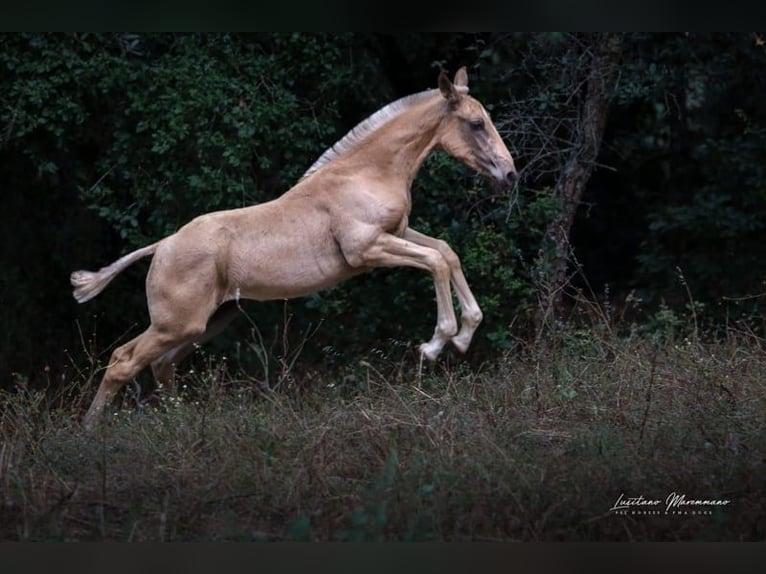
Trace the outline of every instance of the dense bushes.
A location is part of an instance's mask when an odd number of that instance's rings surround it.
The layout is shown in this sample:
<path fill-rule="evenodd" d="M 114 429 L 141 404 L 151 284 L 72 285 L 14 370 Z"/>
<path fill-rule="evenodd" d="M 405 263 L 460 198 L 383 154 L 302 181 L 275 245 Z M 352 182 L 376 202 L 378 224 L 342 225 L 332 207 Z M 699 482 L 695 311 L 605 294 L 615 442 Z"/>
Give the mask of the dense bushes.
<path fill-rule="evenodd" d="M 87 346 L 102 350 L 145 326 L 142 263 L 129 271 L 95 301 L 79 308 L 69 296 L 68 274 L 75 268 L 97 268 L 134 247 L 168 234 L 198 213 L 264 201 L 286 190 L 323 150 L 357 122 L 396 97 L 434 86 L 438 67 L 469 66 L 472 92 L 486 102 L 521 166 L 532 165 L 540 141 L 568 141 L 572 108 L 568 97 L 578 80 L 578 61 L 593 45 L 590 35 L 469 34 L 383 35 L 346 34 L 9 34 L 0 37 L 0 169 L 3 190 L 0 231 L 4 254 L 0 318 L 5 327 L 0 358 L 3 386 L 12 370 L 43 378 L 46 366 L 58 374 Z M 766 209 L 763 83 L 766 56 L 760 36 L 741 34 L 627 34 L 597 172 L 586 190 L 572 236 L 574 253 L 584 268 L 571 285 L 609 293 L 617 305 L 635 288 L 652 316 L 663 305 L 678 313 L 693 298 L 701 319 L 713 325 L 752 318 L 762 315 L 761 233 Z M 487 317 L 472 353 L 481 360 L 528 336 L 541 288 L 536 264 L 543 235 L 558 206 L 549 194 L 558 174 L 550 164 L 526 171 L 526 179 L 512 197 L 495 195 L 481 180 L 441 154 L 426 163 L 414 186 L 413 226 L 453 243 Z M 300 301 L 250 306 L 268 344 L 278 346 L 285 313 L 297 334 L 309 332 L 325 318 L 306 354 L 325 357 L 327 347 L 342 357 L 396 341 L 418 341 L 429 336 L 434 320 L 431 280 L 414 270 L 383 270 Z M 515 135 L 512 124 L 521 107 L 540 120 Z M 244 320 L 231 338 L 251 328 Z"/>

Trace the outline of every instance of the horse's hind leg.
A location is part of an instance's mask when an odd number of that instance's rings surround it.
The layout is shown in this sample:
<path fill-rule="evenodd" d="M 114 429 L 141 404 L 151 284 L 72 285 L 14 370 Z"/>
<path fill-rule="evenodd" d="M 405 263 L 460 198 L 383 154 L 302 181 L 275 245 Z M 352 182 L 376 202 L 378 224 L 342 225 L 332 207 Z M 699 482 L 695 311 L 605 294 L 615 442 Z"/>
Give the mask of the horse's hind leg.
<path fill-rule="evenodd" d="M 220 306 L 211 317 L 208 322 L 204 333 L 192 340 L 184 342 L 168 351 L 152 362 L 151 367 L 156 381 L 161 384 L 169 384 L 172 380 L 177 366 L 188 356 L 193 352 L 196 347 L 203 344 L 221 333 L 224 329 L 239 313 L 239 307 L 236 301 L 229 301 Z"/>
<path fill-rule="evenodd" d="M 116 349 L 112 354 L 110 361 L 95 397 L 83 420 L 84 427 L 88 430 L 92 429 L 98 421 L 104 410 L 121 388 L 144 368 L 159 357 L 184 341 L 196 336 L 200 331 L 187 331 L 183 333 L 173 333 L 161 330 L 152 325 L 145 331 L 132 340 Z"/>

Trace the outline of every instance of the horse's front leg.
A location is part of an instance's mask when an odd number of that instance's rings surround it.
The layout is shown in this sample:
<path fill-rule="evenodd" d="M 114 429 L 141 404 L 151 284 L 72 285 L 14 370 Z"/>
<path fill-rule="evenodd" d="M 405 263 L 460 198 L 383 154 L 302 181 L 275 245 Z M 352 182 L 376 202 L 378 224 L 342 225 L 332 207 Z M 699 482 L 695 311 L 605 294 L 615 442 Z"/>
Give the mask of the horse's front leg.
<path fill-rule="evenodd" d="M 395 267 L 406 266 L 424 269 L 432 275 L 435 287 L 437 307 L 437 323 L 431 340 L 419 346 L 421 354 L 430 360 L 435 360 L 445 345 L 457 332 L 457 323 L 453 306 L 450 285 L 451 267 L 437 249 L 417 244 L 413 241 L 397 237 L 388 233 L 381 233 L 365 244 L 364 248 L 358 249 L 356 241 L 352 249 L 344 248 L 342 241 L 341 247 L 348 262 L 355 266 L 374 267 Z"/>
<path fill-rule="evenodd" d="M 421 233 L 411 228 L 407 228 L 403 234 L 403 238 L 419 245 L 437 250 L 450 267 L 450 277 L 461 308 L 461 322 L 460 331 L 451 340 L 454 346 L 461 352 L 466 353 L 475 332 L 482 320 L 483 314 L 475 298 L 468 285 L 463 272 L 459 257 L 446 242 Z"/>

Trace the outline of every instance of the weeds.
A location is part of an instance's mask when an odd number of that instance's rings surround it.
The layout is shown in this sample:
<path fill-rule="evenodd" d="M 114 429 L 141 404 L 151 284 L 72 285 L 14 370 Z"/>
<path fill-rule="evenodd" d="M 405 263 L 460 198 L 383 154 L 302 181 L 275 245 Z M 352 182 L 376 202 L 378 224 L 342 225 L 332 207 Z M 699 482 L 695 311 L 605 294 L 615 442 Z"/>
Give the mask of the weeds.
<path fill-rule="evenodd" d="M 247 540 L 356 541 L 763 540 L 766 535 L 765 465 L 766 361 L 761 339 L 750 332 L 732 330 L 715 343 L 698 336 L 701 322 L 676 320 L 659 338 L 633 328 L 598 328 L 614 311 L 582 299 L 580 326 L 562 326 L 550 337 L 478 366 L 448 361 L 421 369 L 409 346 L 393 344 L 388 351 L 375 350 L 357 364 L 338 367 L 333 372 L 299 371 L 301 345 L 286 341 L 270 385 L 201 352 L 193 368 L 180 373 L 172 389 L 158 388 L 149 399 L 128 388 L 113 408 L 110 421 L 91 435 L 83 434 L 78 421 L 91 398 L 98 361 L 73 371 L 74 377 L 42 390 L 30 390 L 21 376 L 0 397 L 0 538 L 4 540 L 114 540 L 118 541 Z M 620 495 L 666 499 L 673 492 L 691 498 L 728 499 L 728 506 L 680 515 L 621 514 L 611 509 Z"/>

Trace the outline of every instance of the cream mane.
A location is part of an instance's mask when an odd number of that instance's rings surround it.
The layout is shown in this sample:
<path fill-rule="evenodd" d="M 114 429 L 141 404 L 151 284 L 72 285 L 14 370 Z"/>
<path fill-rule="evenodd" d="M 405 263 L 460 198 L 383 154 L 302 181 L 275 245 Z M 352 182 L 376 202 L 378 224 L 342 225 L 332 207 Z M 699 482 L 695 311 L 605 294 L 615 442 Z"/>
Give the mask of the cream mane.
<path fill-rule="evenodd" d="M 303 175 L 302 179 L 306 178 L 326 164 L 355 147 L 372 133 L 413 106 L 439 93 L 439 89 L 431 89 L 403 97 L 385 106 L 358 124 L 332 146 L 325 151 Z"/>

